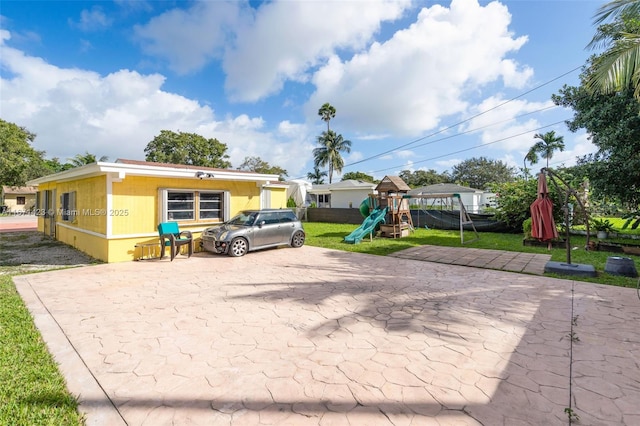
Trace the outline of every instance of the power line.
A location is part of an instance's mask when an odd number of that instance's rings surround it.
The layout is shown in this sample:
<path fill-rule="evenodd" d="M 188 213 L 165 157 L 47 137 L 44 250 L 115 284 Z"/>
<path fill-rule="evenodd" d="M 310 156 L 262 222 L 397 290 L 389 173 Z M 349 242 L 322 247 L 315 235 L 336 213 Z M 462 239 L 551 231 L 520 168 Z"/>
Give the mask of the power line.
<path fill-rule="evenodd" d="M 413 162 L 413 164 L 418 164 L 430 161 L 468 151 L 490 145 L 510 139 L 528 134 L 546 128 L 563 123 L 567 120 L 562 120 L 557 122 L 526 131 L 521 133 L 496 140 L 478 145 L 460 150 L 444 154 L 434 157 L 429 158 L 424 160 Z M 380 172 L 399 168 L 404 166 L 395 166 L 387 168 L 374 171 L 371 173 L 378 173 Z"/>
<path fill-rule="evenodd" d="M 344 168 L 358 164 L 377 158 L 414 144 L 421 141 L 452 129 L 503 106 L 537 90 L 574 72 L 583 67 L 581 65 L 566 72 L 557 77 L 554 78 L 531 89 L 497 105 L 463 120 L 425 136 L 419 138 L 412 141 L 383 152 L 349 164 L 344 165 L 343 168 Z"/>
<path fill-rule="evenodd" d="M 458 122 L 442 129 L 391 149 L 348 164 L 343 165 L 343 169 L 375 159 L 398 150 L 415 144 L 421 141 L 437 135 L 452 129 L 490 112 L 518 99 L 558 80 L 584 67 L 581 65 L 566 72 L 531 89 L 490 108 Z M 516 119 L 528 115 L 557 107 L 557 105 L 530 112 L 501 121 L 463 132 L 459 132 L 455 134 L 436 140 L 427 142 L 416 146 L 419 147 L 431 144 L 475 131 L 498 124 Z M 413 162 L 416 164 L 474 149 L 526 134 L 541 129 L 562 123 L 567 120 L 561 121 L 519 134 L 511 136 L 495 141 L 435 157 L 430 159 Z M 387 168 L 373 172 L 384 171 L 403 166 L 397 166 L 395 167 Z"/>

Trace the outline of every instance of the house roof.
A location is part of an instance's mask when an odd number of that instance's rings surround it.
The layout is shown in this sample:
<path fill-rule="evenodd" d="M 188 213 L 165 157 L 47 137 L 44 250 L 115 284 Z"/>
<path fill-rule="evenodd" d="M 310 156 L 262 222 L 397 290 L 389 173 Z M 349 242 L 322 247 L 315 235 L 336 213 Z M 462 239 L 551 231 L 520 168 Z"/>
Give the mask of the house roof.
<path fill-rule="evenodd" d="M 425 186 L 419 188 L 415 188 L 409 191 L 409 195 L 417 195 L 438 194 L 461 193 L 472 193 L 482 192 L 484 191 L 451 183 L 441 183 L 437 184 Z"/>
<path fill-rule="evenodd" d="M 34 186 L 2 186 L 2 193 L 6 195 L 6 194 L 19 195 L 25 195 L 34 194 L 37 192 L 37 188 Z"/>
<path fill-rule="evenodd" d="M 385 176 L 377 186 L 376 189 L 379 192 L 408 192 L 411 188 L 405 183 L 403 179 L 398 176 Z"/>
<path fill-rule="evenodd" d="M 312 193 L 326 193 L 334 191 L 363 190 L 369 190 L 373 191 L 376 185 L 375 183 L 360 181 L 362 180 L 344 180 L 336 183 L 328 184 L 313 185 L 311 189 L 307 192 Z"/>
<path fill-rule="evenodd" d="M 282 182 L 278 182 L 279 176 L 274 174 L 263 174 L 246 171 L 174 164 L 150 162 L 134 160 L 118 159 L 115 163 L 105 162 L 97 162 L 28 181 L 29 185 L 36 185 L 48 182 L 76 180 L 75 179 L 108 174 L 118 179 L 123 179 L 128 175 L 158 177 L 165 177 L 245 181 L 258 181 L 266 184 L 282 186 Z"/>

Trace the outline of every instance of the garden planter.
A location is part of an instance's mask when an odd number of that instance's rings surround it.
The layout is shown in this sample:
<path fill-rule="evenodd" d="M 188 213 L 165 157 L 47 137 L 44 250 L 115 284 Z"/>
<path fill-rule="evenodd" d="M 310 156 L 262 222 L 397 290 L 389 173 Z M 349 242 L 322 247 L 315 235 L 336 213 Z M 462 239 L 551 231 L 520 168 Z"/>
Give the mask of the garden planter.
<path fill-rule="evenodd" d="M 536 239 L 523 239 L 523 246 L 542 247 L 549 247 L 549 241 L 540 241 Z M 552 240 L 551 243 L 552 248 L 566 248 L 566 240 Z"/>
<path fill-rule="evenodd" d="M 597 251 L 606 251 L 616 253 L 622 253 L 634 255 L 640 255 L 640 245 L 628 244 L 609 243 L 600 241 L 597 244 Z"/>
<path fill-rule="evenodd" d="M 625 276 L 634 278 L 639 276 L 634 263 L 632 259 L 623 257 L 613 256 L 607 259 L 604 270 L 607 273 L 614 275 Z"/>

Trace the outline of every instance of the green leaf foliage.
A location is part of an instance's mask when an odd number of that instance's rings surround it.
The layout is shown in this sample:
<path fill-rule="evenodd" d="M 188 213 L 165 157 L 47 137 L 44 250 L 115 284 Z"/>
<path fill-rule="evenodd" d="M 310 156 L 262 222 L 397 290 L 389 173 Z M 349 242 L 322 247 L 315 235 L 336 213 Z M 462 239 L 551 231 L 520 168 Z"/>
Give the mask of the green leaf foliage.
<path fill-rule="evenodd" d="M 373 176 L 368 175 L 362 172 L 348 172 L 342 175 L 342 180 L 357 180 L 365 182 L 377 183 L 376 179 L 373 178 Z"/>
<path fill-rule="evenodd" d="M 279 175 L 279 180 L 284 180 L 288 174 L 286 170 L 280 167 L 271 165 L 267 162 L 263 160 L 259 157 L 245 157 L 244 162 L 240 165 L 239 170 L 244 170 L 253 172 L 257 173 L 268 174 L 275 174 Z"/>
<path fill-rule="evenodd" d="M 47 174 L 47 169 L 43 157 L 45 151 L 37 151 L 30 145 L 34 140 L 36 135 L 24 128 L 0 119 L 0 166 L 0 185 L 15 186 L 24 186 L 27 181 Z"/>
<path fill-rule="evenodd" d="M 501 221 L 516 232 L 522 231 L 525 220 L 531 217 L 530 205 L 538 198 L 538 183 L 537 179 L 517 179 L 516 181 L 493 185 L 492 189 L 496 194 L 496 202 L 497 206 L 496 219 Z M 549 196 L 554 205 L 554 218 L 557 225 L 564 223 L 563 211 L 562 209 L 564 201 L 558 195 L 556 188 L 548 181 Z"/>
<path fill-rule="evenodd" d="M 193 133 L 177 132 L 162 130 L 160 134 L 153 139 L 145 148 L 146 160 L 152 162 L 156 162 L 199 166 L 225 169 L 231 167 L 231 163 L 228 161 L 229 157 L 226 153 L 228 148 L 226 144 L 219 142 L 216 138 L 207 139 L 202 136 Z"/>
<path fill-rule="evenodd" d="M 451 177 L 456 183 L 473 188 L 480 189 L 486 189 L 492 184 L 497 184 L 514 181 L 515 169 L 508 166 L 500 160 L 491 160 L 484 157 L 467 159 L 453 167 Z"/>
<path fill-rule="evenodd" d="M 409 186 L 413 188 L 417 188 L 419 187 L 442 183 L 451 183 L 452 179 L 450 175 L 445 172 L 439 173 L 433 169 L 428 170 L 417 170 L 413 172 L 409 170 L 404 170 L 399 173 L 399 177 Z"/>

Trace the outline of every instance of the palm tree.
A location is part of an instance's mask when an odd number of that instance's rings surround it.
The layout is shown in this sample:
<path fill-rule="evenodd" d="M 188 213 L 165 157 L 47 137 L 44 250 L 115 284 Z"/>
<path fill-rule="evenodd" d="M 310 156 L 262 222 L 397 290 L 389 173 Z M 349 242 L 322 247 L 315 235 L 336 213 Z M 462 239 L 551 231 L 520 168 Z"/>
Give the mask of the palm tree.
<path fill-rule="evenodd" d="M 529 169 L 527 169 L 526 164 L 527 160 L 532 165 L 537 163 L 538 161 L 538 157 L 537 152 L 530 150 L 525 156 L 523 160 L 524 169 L 523 170 L 524 175 L 526 180 L 528 175 Z"/>
<path fill-rule="evenodd" d="M 336 134 L 335 132 L 328 130 L 320 135 L 317 140 L 320 147 L 314 149 L 313 153 L 314 157 L 314 167 L 322 166 L 323 167 L 328 165 L 329 184 L 331 184 L 334 170 L 338 172 L 341 172 L 344 165 L 344 161 L 341 155 L 341 152 L 345 152 L 349 153 L 351 150 L 351 141 L 343 139 L 342 135 Z"/>
<path fill-rule="evenodd" d="M 538 133 L 534 135 L 534 139 L 539 139 L 530 149 L 525 158 L 531 162 L 531 164 L 536 164 L 538 161 L 538 153 L 541 157 L 546 159 L 546 166 L 548 169 L 549 163 L 549 159 L 552 158 L 554 151 L 558 150 L 562 152 L 565 147 L 563 136 L 559 136 L 555 134 L 555 131 L 550 131 L 544 134 L 540 134 Z"/>
<path fill-rule="evenodd" d="M 325 171 L 320 171 L 319 167 L 315 165 L 313 173 L 311 172 L 307 173 L 307 178 L 314 184 L 321 184 L 325 183 L 323 178 L 327 176 L 327 172 Z"/>
<path fill-rule="evenodd" d="M 336 109 L 331 105 L 328 103 L 324 103 L 320 109 L 319 108 L 318 115 L 323 119 L 321 120 L 326 121 L 327 125 L 327 131 L 329 131 L 329 123 L 331 119 L 335 117 L 336 113 Z"/>
<path fill-rule="evenodd" d="M 607 31 L 600 28 L 588 46 L 592 48 L 611 45 L 609 49 L 595 61 L 593 71 L 586 81 L 587 88 L 600 93 L 612 93 L 630 87 L 634 88 L 634 96 L 640 99 L 640 36 L 637 31 L 631 32 L 626 31 L 625 18 L 633 22 L 640 18 L 640 0 L 614 0 L 601 6 L 595 16 L 595 24 L 601 24 L 610 19 L 619 20 L 612 25 L 616 34 L 612 34 L 611 29 Z"/>
<path fill-rule="evenodd" d="M 69 158 L 70 163 L 75 167 L 78 167 L 100 161 L 101 162 L 108 161 L 108 156 L 102 156 L 98 160 L 94 154 L 90 154 L 87 150 L 84 155 L 80 154 L 75 155 L 73 158 Z"/>

